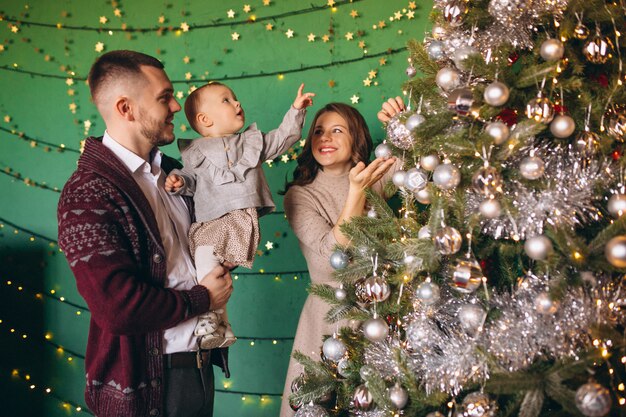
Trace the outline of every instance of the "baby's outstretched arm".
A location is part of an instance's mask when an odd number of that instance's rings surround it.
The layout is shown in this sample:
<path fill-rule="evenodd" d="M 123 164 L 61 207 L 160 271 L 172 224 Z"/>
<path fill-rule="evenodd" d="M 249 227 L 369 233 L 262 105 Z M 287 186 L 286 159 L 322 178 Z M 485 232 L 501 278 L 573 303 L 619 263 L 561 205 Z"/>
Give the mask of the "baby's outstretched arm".
<path fill-rule="evenodd" d="M 166 177 L 164 187 L 167 192 L 176 192 L 181 189 L 184 185 L 184 181 L 183 177 L 180 176 L 175 174 L 171 174 Z"/>
<path fill-rule="evenodd" d="M 297 96 L 293 103 L 293 107 L 299 110 L 303 109 L 312 105 L 313 103 L 312 97 L 316 95 L 313 93 L 303 93 L 304 83 L 302 83 L 298 89 Z"/>

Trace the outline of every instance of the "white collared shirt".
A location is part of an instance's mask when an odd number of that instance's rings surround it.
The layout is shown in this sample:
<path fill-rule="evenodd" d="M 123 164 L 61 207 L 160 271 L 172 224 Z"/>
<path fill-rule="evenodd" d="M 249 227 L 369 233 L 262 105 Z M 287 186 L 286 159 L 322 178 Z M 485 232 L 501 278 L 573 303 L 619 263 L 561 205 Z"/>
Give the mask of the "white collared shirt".
<path fill-rule="evenodd" d="M 103 139 L 103 145 L 110 149 L 126 166 L 143 192 L 154 213 L 166 254 L 167 268 L 166 287 L 181 290 L 190 290 L 196 283 L 196 271 L 189 252 L 187 235 L 190 225 L 189 211 L 181 196 L 173 196 L 166 192 L 164 186 L 166 174 L 160 168 L 162 153 L 156 149 L 151 153 L 152 159 L 150 163 L 126 148 L 114 139 L 105 131 Z M 196 338 L 193 333 L 198 319 L 194 317 L 164 331 L 164 354 L 197 350 Z"/>

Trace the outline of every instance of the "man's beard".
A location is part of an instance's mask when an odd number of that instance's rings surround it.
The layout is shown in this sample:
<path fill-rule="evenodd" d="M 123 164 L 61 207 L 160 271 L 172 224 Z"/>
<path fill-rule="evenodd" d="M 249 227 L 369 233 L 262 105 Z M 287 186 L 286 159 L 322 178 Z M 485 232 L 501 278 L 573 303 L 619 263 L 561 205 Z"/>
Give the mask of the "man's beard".
<path fill-rule="evenodd" d="M 165 121 L 161 122 L 151 117 L 140 108 L 139 114 L 141 122 L 141 132 L 144 137 L 146 137 L 153 146 L 162 146 L 167 145 L 173 142 L 175 138 L 175 134 L 169 134 L 165 132 L 170 126 Z"/>

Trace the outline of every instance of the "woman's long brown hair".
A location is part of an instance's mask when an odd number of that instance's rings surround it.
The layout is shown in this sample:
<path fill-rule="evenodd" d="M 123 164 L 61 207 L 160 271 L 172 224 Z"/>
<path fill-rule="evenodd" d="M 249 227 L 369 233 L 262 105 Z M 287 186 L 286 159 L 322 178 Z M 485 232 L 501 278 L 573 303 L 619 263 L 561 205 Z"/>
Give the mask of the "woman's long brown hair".
<path fill-rule="evenodd" d="M 373 147 L 372 141 L 368 126 L 365 120 L 358 110 L 351 106 L 343 103 L 329 103 L 319 110 L 316 114 L 310 127 L 302 153 L 297 158 L 297 166 L 294 172 L 292 181 L 286 183 L 285 190 L 278 194 L 285 194 L 290 187 L 296 185 L 303 186 L 311 183 L 316 177 L 320 167 L 313 155 L 312 148 L 312 139 L 319 117 L 324 114 L 330 112 L 334 112 L 341 116 L 347 123 L 349 133 L 353 139 L 352 150 L 352 166 L 356 165 L 360 160 L 367 164 Z"/>

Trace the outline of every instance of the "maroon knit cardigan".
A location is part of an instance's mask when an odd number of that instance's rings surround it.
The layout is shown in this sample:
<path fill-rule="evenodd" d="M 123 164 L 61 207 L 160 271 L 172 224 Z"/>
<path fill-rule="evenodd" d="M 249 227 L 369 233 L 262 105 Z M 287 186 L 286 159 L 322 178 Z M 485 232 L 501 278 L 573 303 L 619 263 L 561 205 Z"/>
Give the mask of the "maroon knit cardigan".
<path fill-rule="evenodd" d="M 78 290 L 86 301 L 91 313 L 90 327 L 85 358 L 86 380 L 85 400 L 89 408 L 99 417 L 132 417 L 157 416 L 164 411 L 164 391 L 162 382 L 164 373 L 163 346 L 163 331 L 188 318 L 209 311 L 209 296 L 205 287 L 197 285 L 187 292 L 166 288 L 166 256 L 154 214 L 149 203 L 127 168 L 98 138 L 88 138 L 77 168 L 64 187 L 58 205 L 59 243 L 75 276 Z M 226 349 L 214 351 L 214 362 L 228 374 Z M 166 173 L 180 164 L 164 154 L 161 165 Z M 191 199 L 185 200 L 192 213 L 193 204 Z"/>

